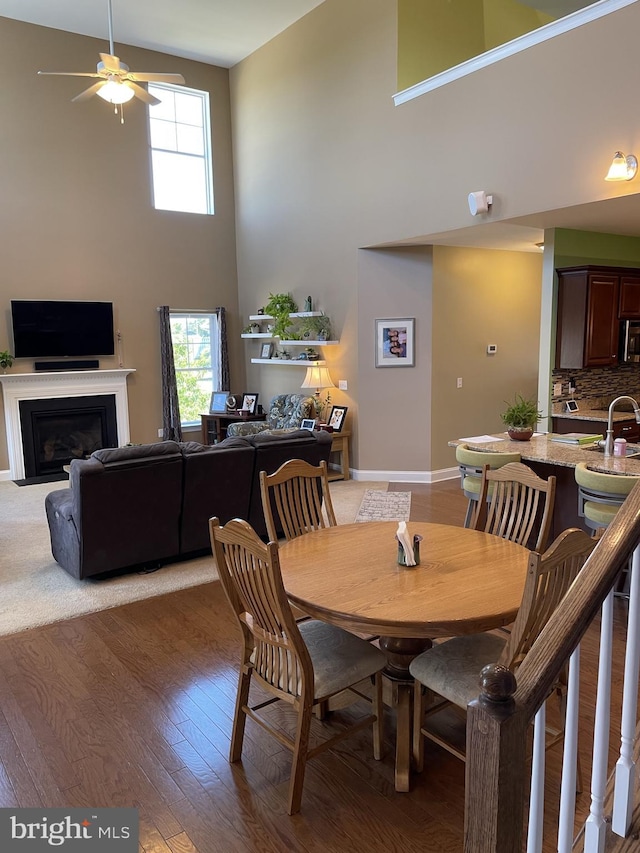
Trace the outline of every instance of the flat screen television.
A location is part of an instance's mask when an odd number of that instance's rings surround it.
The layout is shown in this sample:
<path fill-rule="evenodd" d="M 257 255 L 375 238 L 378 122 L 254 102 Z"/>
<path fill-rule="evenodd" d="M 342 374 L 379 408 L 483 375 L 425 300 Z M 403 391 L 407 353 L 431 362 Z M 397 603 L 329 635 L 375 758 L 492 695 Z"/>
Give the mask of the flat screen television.
<path fill-rule="evenodd" d="M 113 304 L 109 302 L 49 300 L 12 300 L 11 305 L 14 351 L 14 357 L 52 357 L 114 355 Z"/>

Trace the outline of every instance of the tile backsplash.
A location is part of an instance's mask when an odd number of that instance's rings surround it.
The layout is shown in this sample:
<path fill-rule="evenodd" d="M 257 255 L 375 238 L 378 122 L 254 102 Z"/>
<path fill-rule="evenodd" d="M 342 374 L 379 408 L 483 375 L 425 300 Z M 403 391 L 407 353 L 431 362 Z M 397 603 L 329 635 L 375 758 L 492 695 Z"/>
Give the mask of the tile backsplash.
<path fill-rule="evenodd" d="M 552 404 L 562 403 L 568 399 L 591 402 L 593 408 L 608 407 L 611 400 L 620 395 L 630 395 L 637 399 L 640 392 L 640 367 L 636 364 L 605 368 L 593 368 L 578 370 L 552 370 L 552 384 L 561 383 L 562 387 L 562 394 L 552 396 Z M 571 380 L 577 389 L 572 393 L 568 392 Z"/>

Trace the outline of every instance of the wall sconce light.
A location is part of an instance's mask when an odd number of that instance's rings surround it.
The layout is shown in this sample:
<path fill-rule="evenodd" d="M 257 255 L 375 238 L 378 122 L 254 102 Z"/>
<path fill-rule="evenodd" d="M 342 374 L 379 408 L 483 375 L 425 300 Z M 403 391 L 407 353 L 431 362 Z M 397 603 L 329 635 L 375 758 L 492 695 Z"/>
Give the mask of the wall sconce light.
<path fill-rule="evenodd" d="M 633 179 L 636 174 L 638 166 L 637 158 L 631 154 L 626 156 L 618 150 L 615 154 L 608 172 L 604 179 L 606 181 L 628 181 Z"/>
<path fill-rule="evenodd" d="M 537 242 L 539 243 L 535 243 L 535 246 L 541 251 L 545 250 L 544 249 L 544 242 Z"/>
<path fill-rule="evenodd" d="M 493 201 L 492 196 L 485 193 L 485 191 L 476 191 L 478 192 L 473 192 L 468 195 L 468 202 L 470 213 L 474 216 L 480 213 L 487 213 Z"/>

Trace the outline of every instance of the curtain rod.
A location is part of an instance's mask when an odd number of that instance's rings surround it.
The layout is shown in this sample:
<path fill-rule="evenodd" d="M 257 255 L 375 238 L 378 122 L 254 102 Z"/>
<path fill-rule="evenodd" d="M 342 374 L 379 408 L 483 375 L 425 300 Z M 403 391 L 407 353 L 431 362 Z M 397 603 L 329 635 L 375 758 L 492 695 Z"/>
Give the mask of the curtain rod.
<path fill-rule="evenodd" d="M 210 309 L 189 309 L 173 308 L 169 307 L 170 312 L 174 313 L 187 314 L 209 314 L 216 313 L 220 308 Z M 156 310 L 159 311 L 161 310 L 162 306 L 157 306 Z"/>

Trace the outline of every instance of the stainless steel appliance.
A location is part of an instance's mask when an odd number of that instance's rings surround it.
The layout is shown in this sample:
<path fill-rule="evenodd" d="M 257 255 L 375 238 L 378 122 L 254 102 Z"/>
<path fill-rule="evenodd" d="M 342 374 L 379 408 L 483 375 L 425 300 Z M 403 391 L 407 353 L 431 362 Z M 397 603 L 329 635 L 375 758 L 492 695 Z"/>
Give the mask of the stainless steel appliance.
<path fill-rule="evenodd" d="M 633 362 L 640 363 L 640 321 L 632 321 L 628 320 L 621 323 L 620 358 L 620 362 L 628 363 Z"/>

